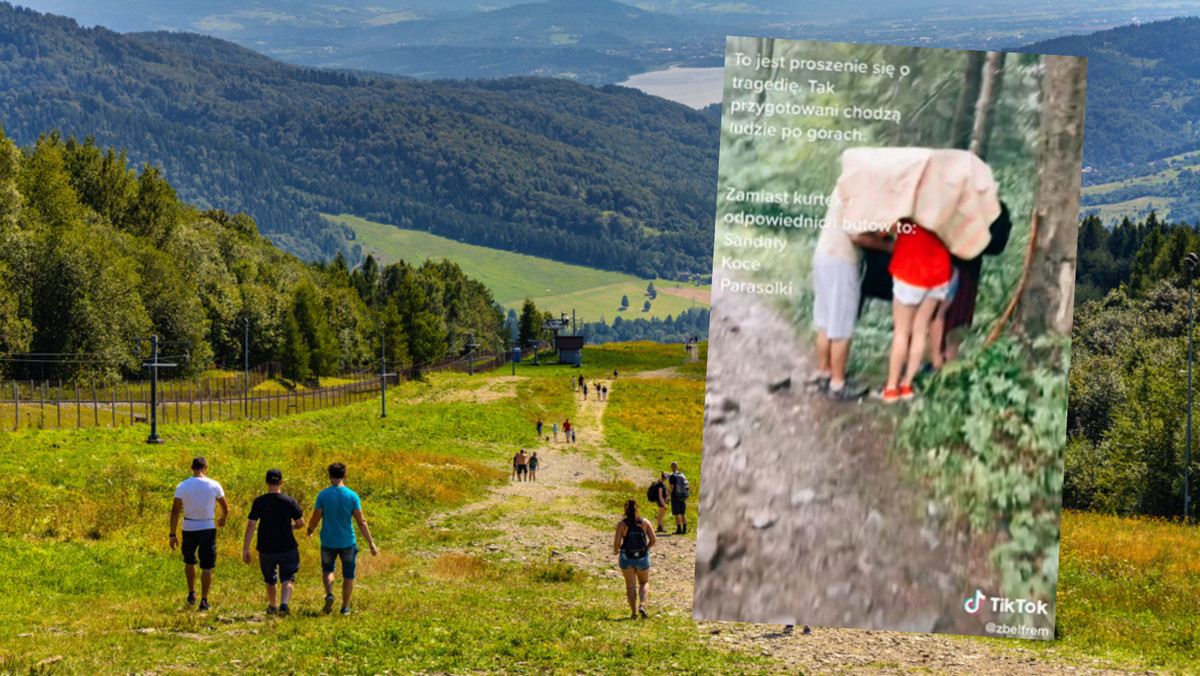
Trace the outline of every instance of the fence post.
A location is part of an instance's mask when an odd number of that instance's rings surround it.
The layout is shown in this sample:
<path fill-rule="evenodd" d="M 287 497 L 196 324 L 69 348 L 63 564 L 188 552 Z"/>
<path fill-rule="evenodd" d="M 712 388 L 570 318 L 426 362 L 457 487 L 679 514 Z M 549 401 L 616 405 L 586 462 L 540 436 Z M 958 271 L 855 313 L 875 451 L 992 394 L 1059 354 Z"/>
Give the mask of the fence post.
<path fill-rule="evenodd" d="M 111 410 L 112 426 L 114 429 L 117 425 L 116 408 L 116 383 L 114 383 L 111 390 Z"/>
<path fill-rule="evenodd" d="M 14 379 L 12 382 L 13 386 L 14 402 L 14 432 L 19 428 L 19 391 L 17 383 Z"/>
<path fill-rule="evenodd" d="M 62 425 L 61 420 L 62 396 L 62 383 L 61 378 L 58 381 L 58 386 L 56 400 L 57 422 L 57 428 L 61 429 Z"/>
<path fill-rule="evenodd" d="M 181 385 L 180 381 L 175 381 L 173 388 L 175 407 L 175 412 L 176 416 L 175 420 L 175 424 L 179 424 L 179 404 Z"/>
<path fill-rule="evenodd" d="M 193 392 L 192 381 L 188 381 L 188 402 L 189 420 L 189 424 L 194 423 L 193 414 L 193 410 L 194 396 Z"/>
<path fill-rule="evenodd" d="M 74 381 L 75 399 L 77 407 L 77 429 L 82 427 L 81 418 L 81 405 L 79 388 L 78 381 L 77 377 Z"/>

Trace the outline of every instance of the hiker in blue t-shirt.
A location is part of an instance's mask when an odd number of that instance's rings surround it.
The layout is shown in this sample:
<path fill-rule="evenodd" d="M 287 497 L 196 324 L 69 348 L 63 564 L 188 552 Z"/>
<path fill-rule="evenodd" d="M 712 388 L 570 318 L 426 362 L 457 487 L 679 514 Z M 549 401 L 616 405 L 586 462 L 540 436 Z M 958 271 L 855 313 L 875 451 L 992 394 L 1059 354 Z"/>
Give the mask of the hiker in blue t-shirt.
<path fill-rule="evenodd" d="M 342 463 L 333 463 L 328 468 L 331 486 L 321 491 L 317 496 L 307 530 L 308 536 L 312 536 L 317 524 L 321 523 L 320 539 L 321 543 L 321 564 L 326 594 L 324 608 L 325 613 L 331 612 L 335 599 L 332 589 L 337 560 L 341 560 L 343 581 L 341 614 L 346 615 L 350 613 L 350 603 L 355 574 L 357 547 L 352 521 L 356 522 L 368 544 L 372 555 L 377 555 L 378 551 L 362 512 L 359 496 L 344 485 L 346 466 Z"/>

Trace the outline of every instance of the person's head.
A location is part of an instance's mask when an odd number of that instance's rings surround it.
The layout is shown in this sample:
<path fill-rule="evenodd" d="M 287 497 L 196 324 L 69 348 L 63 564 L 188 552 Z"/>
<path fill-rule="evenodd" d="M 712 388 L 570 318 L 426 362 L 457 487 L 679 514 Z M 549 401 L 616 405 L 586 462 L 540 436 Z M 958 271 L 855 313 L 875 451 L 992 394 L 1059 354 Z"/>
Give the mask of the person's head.
<path fill-rule="evenodd" d="M 626 502 L 624 510 L 625 518 L 635 521 L 638 515 L 637 503 L 635 499 L 630 499 Z"/>
<path fill-rule="evenodd" d="M 191 468 L 194 474 L 199 475 L 205 473 L 208 467 L 208 464 L 205 457 L 201 456 L 196 456 L 192 459 Z"/>
<path fill-rule="evenodd" d="M 535 451 L 533 451 L 531 455 L 531 458 L 536 458 L 537 456 L 537 452 Z"/>
<path fill-rule="evenodd" d="M 346 467 L 343 463 L 337 462 L 328 466 L 328 473 L 331 480 L 335 482 L 344 480 L 346 473 Z"/>
<path fill-rule="evenodd" d="M 660 480 L 665 482 L 668 478 L 668 474 L 665 472 L 660 472 Z"/>
<path fill-rule="evenodd" d="M 671 469 L 672 473 L 678 472 L 678 466 L 677 462 L 672 462 L 671 465 Z"/>
<path fill-rule="evenodd" d="M 281 484 L 283 479 L 281 469 L 273 468 L 266 471 L 265 481 L 269 489 L 277 489 Z"/>

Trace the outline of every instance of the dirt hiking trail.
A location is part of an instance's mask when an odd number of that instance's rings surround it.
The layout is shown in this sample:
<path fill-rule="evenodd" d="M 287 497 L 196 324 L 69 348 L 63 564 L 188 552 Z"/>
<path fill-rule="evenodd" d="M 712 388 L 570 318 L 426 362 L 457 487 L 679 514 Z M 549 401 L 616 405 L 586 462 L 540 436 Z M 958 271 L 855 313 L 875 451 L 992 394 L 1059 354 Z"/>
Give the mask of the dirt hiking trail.
<path fill-rule="evenodd" d="M 460 553 L 493 552 L 518 563 L 545 560 L 547 556 L 573 565 L 598 578 L 597 593 L 611 599 L 613 620 L 627 617 L 623 580 L 611 549 L 614 530 L 620 514 L 603 510 L 596 498 L 600 491 L 580 486 L 585 480 L 629 479 L 639 488 L 632 496 L 645 508 L 645 491 L 656 472 L 630 465 L 606 445 L 602 421 L 604 403 L 565 390 L 562 396 L 576 396 L 580 407 L 572 422 L 577 431 L 578 443 L 566 444 L 560 428 L 559 441 L 527 447 L 538 452 L 540 463 L 536 481 L 512 482 L 492 490 L 485 499 L 429 518 L 429 527 L 438 528 L 449 518 L 499 510 L 504 516 L 489 526 L 503 532 L 480 547 L 463 549 Z M 775 658 L 779 673 L 898 674 L 981 674 L 988 676 L 1071 674 L 1117 674 L 1142 673 L 1068 661 L 1053 655 L 1045 657 L 1024 649 L 1014 640 L 1012 648 L 959 638 L 908 633 L 824 628 L 814 625 L 812 635 L 783 634 L 781 625 L 691 621 L 699 638 L 715 648 Z M 651 623 L 659 616 L 692 617 L 696 548 L 693 523 L 687 536 L 672 536 L 673 521 L 669 513 L 664 517 L 665 534 L 659 534 L 657 545 L 652 549 L 648 608 Z M 494 465 L 511 473 L 512 453 L 507 448 Z M 620 381 L 602 380 L 612 390 L 620 387 Z M 642 515 L 655 522 L 656 509 Z M 796 616 L 798 623 L 814 621 Z"/>

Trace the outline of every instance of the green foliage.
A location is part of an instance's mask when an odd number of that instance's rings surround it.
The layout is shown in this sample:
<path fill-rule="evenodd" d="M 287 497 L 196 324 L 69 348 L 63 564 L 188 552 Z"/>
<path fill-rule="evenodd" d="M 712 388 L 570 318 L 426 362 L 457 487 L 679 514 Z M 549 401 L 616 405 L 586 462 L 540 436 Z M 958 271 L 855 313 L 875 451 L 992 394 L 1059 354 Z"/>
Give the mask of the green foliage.
<path fill-rule="evenodd" d="M 687 107 L 620 87 L 594 88 L 557 78 L 424 82 L 303 69 L 251 55 L 233 45 L 212 40 L 199 50 L 193 37 L 119 35 L 103 29 L 83 29 L 70 20 L 0 4 L 0 40 L 7 48 L 0 62 L 0 115 L 11 137 L 28 144 L 47 128 L 96 133 L 99 143 L 127 148 L 132 161 L 161 167 L 183 199 L 247 212 L 280 247 L 310 261 L 344 253 L 350 265 L 361 260 L 361 250 L 346 228 L 329 223 L 319 213 L 348 213 L 465 242 L 647 277 L 710 266 L 710 232 L 717 121 Z M 52 199 L 34 208 L 52 208 Z"/>
<path fill-rule="evenodd" d="M 520 346 L 528 346 L 533 344 L 539 338 L 541 331 L 541 317 L 533 301 L 527 298 L 522 307 L 518 323 L 518 341 Z"/>
<path fill-rule="evenodd" d="M 992 560 L 1000 573 L 1005 594 L 1014 598 L 1054 599 L 1058 559 L 1060 496 L 1063 483 L 1063 446 L 1066 428 L 1067 387 L 1063 375 L 1068 359 L 1068 346 L 1046 338 L 1030 346 L 1008 336 L 964 361 L 950 363 L 926 384 L 921 397 L 897 428 L 896 445 L 907 452 L 918 472 L 927 476 L 937 496 L 950 505 L 953 515 L 968 519 L 974 529 L 987 533 L 999 527 L 1007 534 L 992 552 Z"/>

